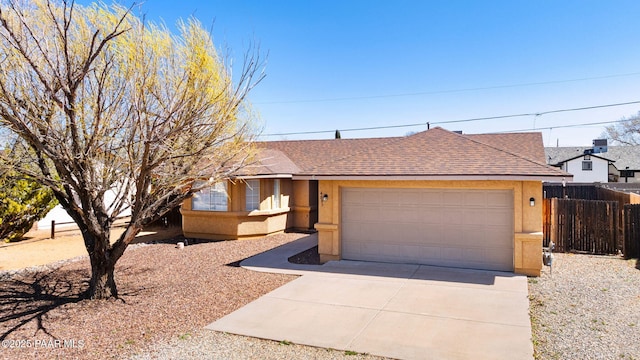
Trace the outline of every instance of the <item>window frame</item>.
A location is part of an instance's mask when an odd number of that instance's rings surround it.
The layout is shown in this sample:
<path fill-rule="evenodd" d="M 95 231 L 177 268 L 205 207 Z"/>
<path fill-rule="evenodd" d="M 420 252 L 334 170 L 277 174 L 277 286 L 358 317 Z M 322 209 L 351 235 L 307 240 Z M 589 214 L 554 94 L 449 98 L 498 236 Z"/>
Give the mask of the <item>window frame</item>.
<path fill-rule="evenodd" d="M 593 163 L 590 159 L 589 161 L 582 161 L 582 171 L 592 171 L 593 169 Z"/>
<path fill-rule="evenodd" d="M 207 211 L 224 212 L 228 211 L 229 205 L 228 185 L 226 181 L 215 182 L 212 186 L 203 188 L 192 196 L 191 203 L 191 209 L 194 211 Z M 198 186 L 198 182 L 196 182 L 196 186 Z"/>
<path fill-rule="evenodd" d="M 261 201 L 260 190 L 260 179 L 245 179 L 245 211 L 252 211 L 259 210 Z"/>
<path fill-rule="evenodd" d="M 624 177 L 631 178 L 635 177 L 635 170 L 628 170 L 624 169 L 626 170 L 620 170 L 620 177 Z"/>
<path fill-rule="evenodd" d="M 273 186 L 273 208 L 275 209 L 279 209 L 282 207 L 281 204 L 281 184 L 280 179 L 274 179 Z"/>

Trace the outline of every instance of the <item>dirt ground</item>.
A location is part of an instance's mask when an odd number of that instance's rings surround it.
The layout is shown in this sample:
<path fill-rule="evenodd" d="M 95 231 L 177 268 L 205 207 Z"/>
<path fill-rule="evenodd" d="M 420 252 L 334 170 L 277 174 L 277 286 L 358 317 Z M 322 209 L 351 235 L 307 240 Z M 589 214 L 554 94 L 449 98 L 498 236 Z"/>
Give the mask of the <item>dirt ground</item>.
<path fill-rule="evenodd" d="M 63 260 L 69 259 L 87 254 L 81 234 L 77 228 L 69 228 L 56 231 L 55 238 L 51 238 L 50 229 L 27 232 L 23 241 L 8 243 L 0 243 L 0 271 L 7 270 L 15 270 L 28 267 L 44 265 Z M 140 233 L 134 242 L 145 242 L 172 238 L 182 233 L 180 227 L 174 227 L 167 229 L 149 229 Z M 115 241 L 124 231 L 123 227 L 114 227 L 111 233 L 111 240 Z"/>

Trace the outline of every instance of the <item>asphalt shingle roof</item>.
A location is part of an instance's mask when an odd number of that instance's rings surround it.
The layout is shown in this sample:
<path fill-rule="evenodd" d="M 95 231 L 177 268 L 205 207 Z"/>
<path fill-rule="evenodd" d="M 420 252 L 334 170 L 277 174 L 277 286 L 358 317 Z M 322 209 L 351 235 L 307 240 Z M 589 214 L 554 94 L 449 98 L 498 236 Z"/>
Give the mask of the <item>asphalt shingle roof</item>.
<path fill-rule="evenodd" d="M 342 157 L 380 146 L 402 139 L 401 137 L 390 137 L 386 138 L 346 139 L 316 140 L 273 141 L 256 143 L 259 148 L 265 148 L 277 150 L 282 152 L 304 172 L 324 163 L 334 161 Z"/>
<path fill-rule="evenodd" d="M 254 163 L 241 170 L 238 175 L 242 176 L 259 175 L 264 175 L 268 174 L 272 175 L 279 174 L 295 174 L 300 172 L 301 170 L 292 160 L 281 151 L 274 149 L 265 148 L 259 151 Z"/>
<path fill-rule="evenodd" d="M 537 156 L 522 156 L 520 150 L 513 152 L 485 143 L 488 139 L 462 135 L 439 128 L 433 128 L 398 140 L 317 166 L 308 171 L 308 175 L 375 176 L 425 176 L 478 175 L 567 176 L 565 172 L 548 166 L 543 162 L 532 159 Z"/>
<path fill-rule="evenodd" d="M 284 141 L 262 142 L 257 144 L 266 154 L 274 150 L 280 152 L 299 168 L 297 175 L 338 176 L 507 176 L 545 176 L 560 177 L 572 175 L 545 164 L 541 133 L 485 134 L 462 135 L 439 128 L 434 128 L 411 136 L 383 138 Z"/>
<path fill-rule="evenodd" d="M 542 163 L 546 163 L 544 148 L 541 144 L 543 144 L 542 133 L 538 132 L 524 132 L 522 133 L 483 134 L 472 134 L 464 135 L 469 138 L 518 154 L 522 156 L 527 157 Z"/>

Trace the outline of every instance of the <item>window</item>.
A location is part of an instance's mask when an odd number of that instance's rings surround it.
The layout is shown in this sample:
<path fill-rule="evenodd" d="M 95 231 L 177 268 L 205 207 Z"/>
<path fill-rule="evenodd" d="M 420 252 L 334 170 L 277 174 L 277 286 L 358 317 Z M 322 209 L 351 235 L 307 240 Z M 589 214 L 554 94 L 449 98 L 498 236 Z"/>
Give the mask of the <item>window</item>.
<path fill-rule="evenodd" d="M 635 171 L 633 170 L 620 170 L 620 177 L 635 177 Z"/>
<path fill-rule="evenodd" d="M 582 170 L 585 171 L 591 171 L 592 169 L 592 161 L 582 161 Z"/>
<path fill-rule="evenodd" d="M 246 211 L 258 210 L 260 205 L 260 179 L 253 179 L 251 180 L 246 180 L 246 190 L 245 197 L 246 201 L 245 208 Z"/>
<path fill-rule="evenodd" d="M 192 199 L 192 210 L 209 211 L 227 211 L 228 202 L 227 185 L 226 181 L 219 182 L 210 187 L 204 188 L 194 195 Z M 199 186 L 197 182 L 195 186 Z"/>
<path fill-rule="evenodd" d="M 281 198 L 280 183 L 280 179 L 276 179 L 274 180 L 273 199 L 273 208 L 276 209 L 281 207 Z"/>

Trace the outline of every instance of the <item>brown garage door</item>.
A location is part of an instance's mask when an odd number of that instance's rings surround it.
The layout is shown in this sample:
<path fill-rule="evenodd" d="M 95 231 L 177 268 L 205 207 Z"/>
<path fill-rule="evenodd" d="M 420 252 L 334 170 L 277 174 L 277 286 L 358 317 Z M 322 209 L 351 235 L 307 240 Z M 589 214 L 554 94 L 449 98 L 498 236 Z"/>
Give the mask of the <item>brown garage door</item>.
<path fill-rule="evenodd" d="M 345 188 L 342 192 L 341 209 L 342 213 L 342 255 L 344 259 L 433 265 L 494 270 L 513 271 L 513 194 L 511 190 L 477 190 Z"/>

